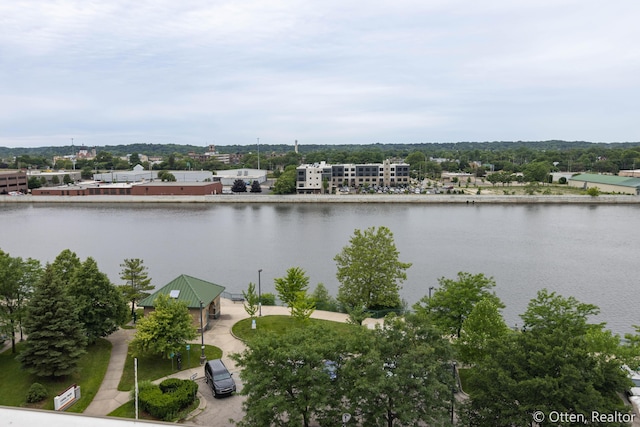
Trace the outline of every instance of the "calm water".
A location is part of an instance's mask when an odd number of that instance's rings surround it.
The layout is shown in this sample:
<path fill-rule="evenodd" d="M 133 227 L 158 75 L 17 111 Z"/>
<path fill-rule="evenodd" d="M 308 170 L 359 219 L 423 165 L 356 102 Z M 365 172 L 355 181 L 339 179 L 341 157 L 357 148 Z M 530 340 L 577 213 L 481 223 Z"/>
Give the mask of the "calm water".
<path fill-rule="evenodd" d="M 640 210 L 639 206 L 411 205 L 292 204 L 184 205 L 75 205 L 71 206 L 35 204 L 31 205 L 0 205 L 3 227 L 0 233 L 0 248 L 13 256 L 32 257 L 44 262 L 51 261 L 67 247 L 84 259 L 90 255 L 115 284 L 120 284 L 120 264 L 124 258 L 143 258 L 155 286 L 161 286 L 183 273 L 218 283 L 231 292 L 240 292 L 250 282 L 258 283 L 258 269 L 262 269 L 262 292 L 274 292 L 273 279 L 284 275 L 288 268 L 298 266 L 306 270 L 311 280 L 311 290 L 321 281 L 335 296 L 338 287 L 334 257 L 348 242 L 355 229 L 385 225 L 393 231 L 401 261 L 413 263 L 400 295 L 411 304 L 426 294 L 441 276 L 454 278 L 458 271 L 481 273 L 494 277 L 497 283 L 496 292 L 507 306 L 503 313 L 510 326 L 521 323 L 518 315 L 524 311 L 529 300 L 543 287 L 601 307 L 599 318 L 617 333 L 632 332 L 632 324 L 640 324 L 637 307 L 640 266 L 637 256 L 640 252 L 640 228 L 636 223 Z"/>

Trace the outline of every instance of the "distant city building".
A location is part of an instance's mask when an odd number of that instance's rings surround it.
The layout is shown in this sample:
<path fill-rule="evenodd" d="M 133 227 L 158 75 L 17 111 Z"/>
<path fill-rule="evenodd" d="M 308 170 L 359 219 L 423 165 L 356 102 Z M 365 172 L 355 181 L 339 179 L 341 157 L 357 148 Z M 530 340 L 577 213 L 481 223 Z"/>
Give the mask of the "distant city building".
<path fill-rule="evenodd" d="M 70 171 L 61 169 L 57 171 L 51 171 L 29 170 L 27 174 L 29 178 L 33 177 L 37 177 L 41 179 L 41 181 L 44 186 L 53 186 L 58 185 L 64 183 L 65 176 L 69 176 L 70 182 L 76 182 L 81 180 L 81 171 L 77 170 L 72 170 Z M 42 182 L 43 178 L 45 182 Z"/>
<path fill-rule="evenodd" d="M 221 181 L 224 186 L 232 186 L 236 179 L 242 179 L 248 186 L 254 181 L 258 181 L 259 184 L 263 184 L 267 179 L 267 171 L 262 169 L 233 169 L 231 170 L 224 170 L 216 171 L 216 177 Z"/>
<path fill-rule="evenodd" d="M 392 163 L 387 159 L 381 164 L 344 164 L 330 165 L 325 162 L 302 165 L 297 168 L 296 187 L 298 194 L 315 194 L 324 192 L 324 186 L 323 182 L 327 181 L 327 191 L 332 193 L 335 189 L 345 186 L 353 187 L 377 185 L 381 186 L 394 187 L 410 184 L 409 164 L 403 163 Z"/>
<path fill-rule="evenodd" d="M 572 176 L 568 181 L 568 185 L 586 190 L 593 187 L 597 187 L 600 191 L 610 193 L 618 193 L 636 195 L 640 194 L 640 178 L 610 175 L 592 174 L 585 173 Z"/>
<path fill-rule="evenodd" d="M 96 174 L 92 175 L 94 180 L 110 183 L 132 183 L 150 181 L 158 179 L 158 171 L 152 170 L 145 170 L 141 165 L 137 165 L 130 171 L 114 171 Z M 214 181 L 214 174 L 210 171 L 190 171 L 179 170 L 175 171 L 168 171 L 173 174 L 178 182 L 199 182 Z"/>
<path fill-rule="evenodd" d="M 28 190 L 28 178 L 27 174 L 23 171 L 11 170 L 5 171 L 0 171 L 0 194 L 4 195 L 12 193 L 21 193 L 25 194 Z"/>
<path fill-rule="evenodd" d="M 112 183 L 108 184 L 100 183 L 96 183 L 69 185 L 54 187 L 45 187 L 32 190 L 32 195 L 37 196 L 77 196 L 98 195 L 109 196 L 113 195 L 128 196 L 176 196 L 187 195 L 194 196 L 222 194 L 222 185 L 219 181 L 207 182 L 169 182 L 155 181 L 153 182 L 125 183 Z"/>

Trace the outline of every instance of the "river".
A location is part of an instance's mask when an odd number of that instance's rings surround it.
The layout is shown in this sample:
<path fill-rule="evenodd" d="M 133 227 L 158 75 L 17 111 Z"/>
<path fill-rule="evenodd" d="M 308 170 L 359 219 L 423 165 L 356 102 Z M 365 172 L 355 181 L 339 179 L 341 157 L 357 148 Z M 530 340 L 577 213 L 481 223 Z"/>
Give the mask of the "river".
<path fill-rule="evenodd" d="M 604 322 L 616 333 L 632 332 L 634 324 L 640 324 L 637 307 L 637 281 L 639 277 L 640 229 L 637 225 L 640 205 L 577 205 L 383 204 L 261 203 L 215 204 L 72 204 L 0 204 L 3 228 L 0 232 L 0 249 L 14 256 L 30 257 L 49 263 L 64 249 L 70 249 L 83 259 L 91 256 L 114 283 L 119 284 L 120 265 L 125 258 L 143 258 L 154 285 L 159 287 L 183 273 L 222 285 L 230 292 L 239 292 L 260 278 L 262 292 L 274 292 L 274 278 L 284 276 L 289 267 L 302 267 L 309 275 L 312 291 L 320 281 L 336 296 L 338 285 L 334 257 L 348 242 L 356 228 L 386 226 L 392 231 L 402 261 L 412 263 L 400 295 L 410 304 L 427 295 L 429 286 L 437 287 L 439 277 L 454 278 L 459 271 L 492 275 L 497 283 L 495 291 L 505 304 L 504 317 L 510 327 L 521 323 L 519 316 L 539 289 L 544 288 L 600 306 L 601 314 L 594 320 Z"/>

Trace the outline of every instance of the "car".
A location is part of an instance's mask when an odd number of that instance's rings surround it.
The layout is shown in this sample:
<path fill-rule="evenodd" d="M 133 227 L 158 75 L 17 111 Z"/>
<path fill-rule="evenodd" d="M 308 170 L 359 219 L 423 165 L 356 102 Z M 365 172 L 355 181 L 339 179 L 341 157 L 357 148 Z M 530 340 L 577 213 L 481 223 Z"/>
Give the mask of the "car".
<path fill-rule="evenodd" d="M 324 365 L 323 371 L 327 374 L 332 381 L 337 379 L 337 365 L 335 361 L 329 360 L 325 360 Z"/>
<path fill-rule="evenodd" d="M 627 394 L 629 397 L 636 396 L 640 396 L 640 373 L 633 370 L 626 366 L 624 367 L 627 372 L 628 376 L 632 383 L 632 387 L 627 390 Z"/>
<path fill-rule="evenodd" d="M 229 396 L 236 392 L 236 385 L 231 373 L 228 370 L 221 359 L 216 359 L 207 361 L 204 368 L 205 372 L 205 381 L 211 388 L 214 397 L 216 398 L 224 396 Z"/>

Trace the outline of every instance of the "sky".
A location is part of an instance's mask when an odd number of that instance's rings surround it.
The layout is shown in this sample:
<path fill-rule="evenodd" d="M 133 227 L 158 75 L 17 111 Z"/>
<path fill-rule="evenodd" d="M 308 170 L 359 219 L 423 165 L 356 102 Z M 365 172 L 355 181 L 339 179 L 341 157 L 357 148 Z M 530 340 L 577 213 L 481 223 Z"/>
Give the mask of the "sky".
<path fill-rule="evenodd" d="M 640 142 L 640 24 L 640 3 L 636 0 L 517 0 L 427 0 L 363 1 L 341 0 L 147 1 L 27 0 L 0 2 L 0 147 L 29 147 L 75 145 L 98 146 L 137 143 L 215 145 L 288 144 L 343 144 L 561 140 L 603 142 Z"/>

